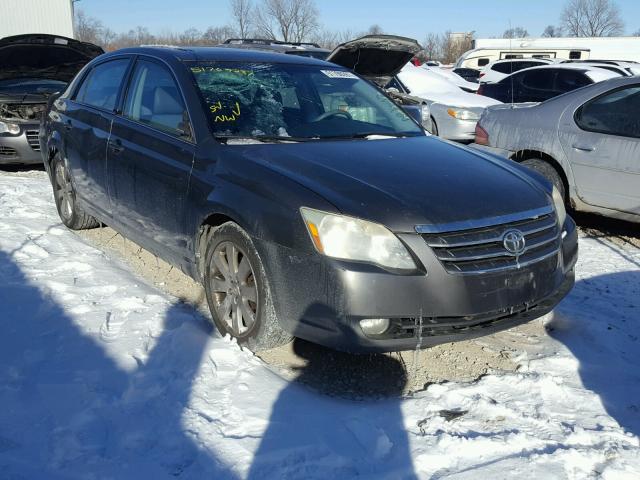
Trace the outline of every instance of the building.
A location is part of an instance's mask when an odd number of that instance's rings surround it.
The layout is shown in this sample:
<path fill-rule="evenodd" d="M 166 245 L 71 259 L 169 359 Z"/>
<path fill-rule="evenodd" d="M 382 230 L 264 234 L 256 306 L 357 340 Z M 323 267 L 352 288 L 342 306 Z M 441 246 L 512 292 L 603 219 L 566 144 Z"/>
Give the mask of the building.
<path fill-rule="evenodd" d="M 0 0 L 0 38 L 8 36 L 32 33 L 45 33 L 74 38 L 73 24 L 73 0 Z"/>

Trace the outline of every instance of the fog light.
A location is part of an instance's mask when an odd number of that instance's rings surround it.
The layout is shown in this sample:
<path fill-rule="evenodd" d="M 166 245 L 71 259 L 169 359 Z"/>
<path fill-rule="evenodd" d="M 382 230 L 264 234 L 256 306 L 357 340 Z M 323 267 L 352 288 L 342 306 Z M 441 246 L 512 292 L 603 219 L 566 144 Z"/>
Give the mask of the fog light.
<path fill-rule="evenodd" d="M 385 333 L 389 328 L 390 324 L 390 320 L 382 318 L 380 319 L 365 319 L 360 321 L 360 325 L 363 331 L 367 335 L 381 335 Z"/>

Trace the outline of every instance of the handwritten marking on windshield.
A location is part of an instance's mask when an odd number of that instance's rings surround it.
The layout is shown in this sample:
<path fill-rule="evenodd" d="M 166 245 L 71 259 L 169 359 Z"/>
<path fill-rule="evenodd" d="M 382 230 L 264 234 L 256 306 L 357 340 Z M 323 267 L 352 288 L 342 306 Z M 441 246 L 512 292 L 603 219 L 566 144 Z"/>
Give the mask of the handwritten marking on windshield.
<path fill-rule="evenodd" d="M 241 114 L 241 108 L 239 102 L 235 102 L 235 106 L 231 110 L 231 115 L 219 113 L 224 107 L 220 101 L 214 103 L 209 107 L 212 114 L 217 114 L 214 118 L 214 122 L 232 122 L 236 121 Z"/>

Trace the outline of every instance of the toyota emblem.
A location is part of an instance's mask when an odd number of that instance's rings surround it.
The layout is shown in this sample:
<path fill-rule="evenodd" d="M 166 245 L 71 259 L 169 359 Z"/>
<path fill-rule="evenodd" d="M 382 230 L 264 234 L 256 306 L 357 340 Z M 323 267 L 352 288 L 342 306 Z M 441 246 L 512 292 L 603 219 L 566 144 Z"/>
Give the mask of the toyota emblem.
<path fill-rule="evenodd" d="M 522 232 L 514 229 L 515 230 L 510 230 L 504 233 L 503 238 L 503 244 L 505 249 L 512 255 L 517 256 L 521 254 L 525 251 L 526 245 L 526 240 Z"/>

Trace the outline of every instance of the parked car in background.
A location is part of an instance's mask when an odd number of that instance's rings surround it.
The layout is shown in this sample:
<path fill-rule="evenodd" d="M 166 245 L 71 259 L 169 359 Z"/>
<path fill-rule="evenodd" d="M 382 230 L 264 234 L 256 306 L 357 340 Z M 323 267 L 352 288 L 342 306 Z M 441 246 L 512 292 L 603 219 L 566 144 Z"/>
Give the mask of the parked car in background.
<path fill-rule="evenodd" d="M 304 56 L 325 60 L 331 51 L 321 48 L 318 44 L 310 42 L 289 42 L 267 39 L 237 39 L 233 38 L 226 40 L 219 46 L 229 48 L 243 48 L 255 50 L 259 50 L 272 51 L 291 55 Z"/>
<path fill-rule="evenodd" d="M 501 106 L 488 108 L 479 121 L 475 143 L 483 149 L 510 158 L 539 172 L 554 184 L 569 204 L 577 210 L 588 211 L 640 223 L 640 100 L 640 79 L 635 77 L 618 77 L 583 88 L 535 105 Z"/>
<path fill-rule="evenodd" d="M 334 348 L 356 352 L 412 349 L 484 335 L 525 322 L 548 313 L 572 288 L 577 257 L 577 232 L 556 189 L 540 176 L 516 164 L 429 136 L 403 110 L 373 85 L 344 67 L 310 58 L 227 48 L 135 48 L 112 52 L 90 63 L 61 96 L 52 103 L 41 132 L 43 152 L 61 221 L 72 230 L 106 224 L 203 283 L 213 321 L 222 334 L 228 334 L 255 350 L 281 345 L 293 335 Z"/>
<path fill-rule="evenodd" d="M 446 68 L 423 65 L 421 67 L 436 74 L 441 76 L 445 79 L 454 84 L 464 91 L 471 93 L 476 93 L 479 87 L 478 83 L 468 81 L 456 73 L 452 69 Z"/>
<path fill-rule="evenodd" d="M 563 65 L 550 65 L 525 69 L 504 78 L 496 83 L 481 83 L 478 94 L 498 100 L 505 103 L 541 102 L 575 89 L 612 78 L 619 77 L 623 74 L 592 66 L 588 66 L 569 64 Z"/>
<path fill-rule="evenodd" d="M 529 59 L 516 59 L 500 60 L 492 62 L 487 65 L 481 70 L 479 78 L 481 83 L 495 83 L 512 74 L 521 70 L 538 66 L 550 65 L 553 61 L 549 59 L 539 59 L 531 58 Z"/>
<path fill-rule="evenodd" d="M 48 98 L 51 94 L 65 90 L 68 83 L 80 70 L 90 60 L 104 52 L 100 47 L 68 38 L 42 34 L 30 34 L 4 38 L 0 40 L 0 164 L 33 164 L 42 163 L 38 134 L 40 118 L 46 108 Z"/>
<path fill-rule="evenodd" d="M 432 118 L 432 133 L 446 139 L 460 141 L 472 141 L 475 134 L 475 125 L 481 114 L 487 106 L 501 103 L 496 100 L 463 91 L 458 86 L 439 75 L 423 68 L 407 64 L 390 82 L 387 86 L 400 92 L 424 99 L 428 104 Z"/>
<path fill-rule="evenodd" d="M 454 68 L 452 71 L 466 80 L 470 82 L 477 83 L 479 82 L 480 70 L 477 69 L 460 67 L 461 68 Z"/>
<path fill-rule="evenodd" d="M 397 89 L 386 89 L 389 83 L 400 70 L 411 61 L 422 48 L 416 40 L 410 38 L 388 35 L 369 35 L 343 43 L 335 48 L 325 60 L 350 69 L 385 90 L 387 94 L 406 110 L 429 132 L 433 131 L 432 117 L 428 103 L 425 99 Z M 349 106 L 347 101 L 341 108 L 345 109 L 352 115 L 358 115 L 357 106 Z"/>
<path fill-rule="evenodd" d="M 560 62 L 563 64 L 567 63 L 572 64 L 597 67 L 615 72 L 623 76 L 627 76 L 640 75 L 640 65 L 636 62 L 630 62 L 610 60 L 596 60 L 574 61 L 569 60 L 569 61 Z"/>

